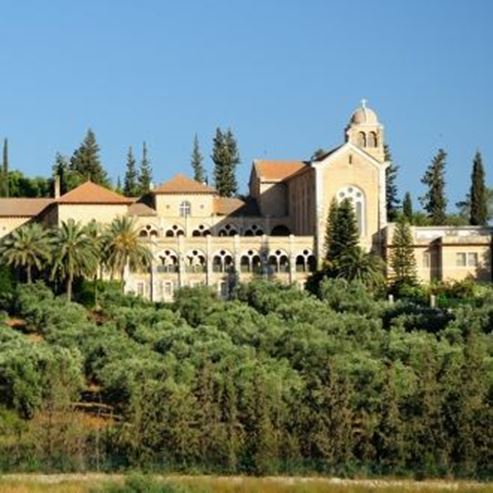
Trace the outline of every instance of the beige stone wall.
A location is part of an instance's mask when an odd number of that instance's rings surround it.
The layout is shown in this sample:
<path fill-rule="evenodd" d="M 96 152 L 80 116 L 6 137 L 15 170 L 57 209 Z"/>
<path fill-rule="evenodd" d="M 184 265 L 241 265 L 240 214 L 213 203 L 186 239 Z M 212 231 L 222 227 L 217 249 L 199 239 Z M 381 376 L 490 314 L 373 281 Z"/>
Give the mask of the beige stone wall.
<path fill-rule="evenodd" d="M 104 204 L 58 204 L 58 220 L 59 224 L 70 219 L 72 219 L 83 224 L 87 224 L 94 220 L 103 224 L 109 223 L 118 216 L 125 216 L 128 212 L 128 206 L 118 204 L 114 205 Z"/>
<path fill-rule="evenodd" d="M 379 221 L 379 184 L 380 176 L 379 169 L 358 153 L 353 152 L 349 146 L 345 151 L 339 154 L 326 165 L 322 163 L 319 170 L 321 174 L 321 197 L 319 197 L 319 234 L 323 236 L 326 228 L 327 217 L 332 199 L 337 196 L 338 192 L 345 187 L 354 186 L 360 189 L 364 193 L 365 205 L 363 213 L 364 221 L 364 230 L 360 240 L 362 247 L 370 249 L 380 228 Z"/>
<path fill-rule="evenodd" d="M 290 283 L 303 284 L 309 274 L 309 258 L 313 253 L 313 237 L 270 237 L 265 235 L 261 237 L 211 237 L 201 238 L 197 237 L 155 238 L 149 241 L 155 260 L 151 273 L 127 273 L 126 282 L 126 290 L 140 294 L 158 301 L 166 301 L 172 299 L 174 290 L 184 286 L 208 285 L 214 288 L 221 296 L 226 296 L 233 285 L 239 281 L 246 282 L 255 278 L 268 278 Z M 177 269 L 166 266 L 164 259 L 169 258 L 169 254 L 177 259 Z M 234 266 L 232 273 L 216 260 L 229 258 L 227 265 Z M 255 258 L 260 259 L 260 263 L 250 262 Z M 198 260 L 194 265 L 194 260 Z"/>
<path fill-rule="evenodd" d="M 293 233 L 299 235 L 315 235 L 316 207 L 315 174 L 313 170 L 309 170 L 289 180 L 289 213 L 293 226 Z"/>
<path fill-rule="evenodd" d="M 271 183 L 265 182 L 260 184 L 260 194 L 258 198 L 258 202 L 261 215 L 275 217 L 283 217 L 287 215 L 287 187 L 285 183 Z"/>
<path fill-rule="evenodd" d="M 492 281 L 491 261 L 492 249 L 492 232 L 491 228 L 472 227 L 413 227 L 412 230 L 418 278 L 423 282 L 429 282 L 434 280 L 455 281 L 471 278 L 482 281 Z M 390 260 L 393 233 L 395 225 L 389 224 L 386 231 L 387 253 L 387 260 Z"/>
<path fill-rule="evenodd" d="M 30 217 L 0 217 L 0 238 L 1 238 L 9 234 L 14 230 L 33 219 Z"/>
<path fill-rule="evenodd" d="M 180 204 L 185 201 L 189 201 L 191 204 L 191 217 L 206 218 L 212 216 L 214 212 L 213 207 L 213 194 L 156 194 L 155 199 L 155 204 L 158 216 L 169 218 L 180 218 Z"/>

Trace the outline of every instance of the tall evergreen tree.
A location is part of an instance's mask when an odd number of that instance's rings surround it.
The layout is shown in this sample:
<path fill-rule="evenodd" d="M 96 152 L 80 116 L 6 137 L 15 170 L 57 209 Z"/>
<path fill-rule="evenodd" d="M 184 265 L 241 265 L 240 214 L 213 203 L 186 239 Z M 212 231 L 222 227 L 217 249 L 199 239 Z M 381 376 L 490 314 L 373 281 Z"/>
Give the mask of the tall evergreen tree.
<path fill-rule="evenodd" d="M 109 180 L 107 174 L 102 165 L 100 160 L 99 153 L 100 149 L 97 143 L 95 133 L 89 128 L 83 141 L 79 147 L 73 154 L 70 161 L 70 166 L 71 170 L 77 172 L 82 177 L 87 180 L 89 179 L 93 182 L 105 186 L 109 186 Z"/>
<path fill-rule="evenodd" d="M 417 281 L 416 262 L 414 254 L 412 234 L 409 224 L 405 220 L 401 220 L 396 225 L 392 241 L 392 249 L 390 257 L 390 266 L 393 272 L 393 282 L 397 285 L 415 285 Z"/>
<path fill-rule="evenodd" d="M 384 155 L 385 161 L 389 163 L 389 165 L 386 170 L 386 203 L 387 213 L 389 221 L 395 221 L 399 209 L 400 201 L 398 198 L 398 190 L 396 180 L 399 167 L 393 162 L 389 146 L 385 143 L 384 148 Z"/>
<path fill-rule="evenodd" d="M 326 233 L 325 238 L 326 258 L 327 262 L 331 260 L 331 254 L 333 249 L 332 240 L 333 235 L 336 228 L 338 215 L 338 205 L 337 200 L 334 196 L 330 205 L 329 212 L 327 218 Z"/>
<path fill-rule="evenodd" d="M 3 150 L 2 173 L 2 178 L 1 183 L 2 187 L 1 194 L 4 197 L 9 197 L 9 172 L 8 149 L 8 139 L 5 137 L 3 145 Z"/>
<path fill-rule="evenodd" d="M 425 173 L 421 181 L 428 189 L 424 196 L 420 199 L 425 210 L 433 225 L 443 225 L 446 221 L 446 214 L 447 200 L 445 196 L 445 167 L 447 154 L 443 149 L 439 149 Z"/>
<path fill-rule="evenodd" d="M 148 156 L 148 151 L 146 143 L 147 142 L 143 142 L 142 152 L 142 156 L 139 173 L 138 179 L 139 185 L 139 194 L 144 194 L 149 192 L 151 188 L 152 184 L 152 170 Z"/>
<path fill-rule="evenodd" d="M 353 206 L 351 200 L 346 197 L 331 213 L 329 210 L 328 222 L 329 220 L 327 235 L 328 240 L 327 249 L 327 258 L 331 263 L 336 263 L 340 258 L 344 254 L 358 246 L 358 229 Z"/>
<path fill-rule="evenodd" d="M 470 225 L 486 225 L 488 217 L 487 198 L 487 191 L 485 183 L 485 174 L 482 162 L 482 156 L 478 150 L 474 158 L 471 179 L 471 185 L 469 197 L 470 197 Z"/>
<path fill-rule="evenodd" d="M 212 159 L 214 163 L 214 171 L 215 185 L 218 192 L 221 196 L 227 197 L 231 197 L 237 193 L 237 184 L 235 175 L 236 167 L 240 161 L 239 153 L 236 141 L 230 129 L 225 134 L 217 127 L 213 143 L 213 148 Z"/>
<path fill-rule="evenodd" d="M 62 195 L 66 193 L 81 184 L 84 180 L 82 176 L 78 172 L 74 171 L 71 167 L 68 159 L 60 153 L 57 153 L 55 157 L 55 163 L 53 164 L 52 171 L 54 177 L 58 176 L 60 180 L 60 192 Z"/>
<path fill-rule="evenodd" d="M 404 197 L 402 210 L 404 218 L 410 223 L 412 223 L 413 215 L 413 209 L 412 198 L 410 192 L 406 192 L 405 196 Z"/>
<path fill-rule="evenodd" d="M 203 164 L 203 158 L 202 154 L 200 150 L 198 137 L 196 134 L 194 137 L 192 154 L 191 157 L 191 164 L 193 171 L 194 180 L 199 181 L 197 182 L 203 183 L 206 181 L 205 170 Z"/>
<path fill-rule="evenodd" d="M 134 197 L 139 195 L 138 175 L 136 167 L 136 161 L 131 146 L 129 146 L 127 154 L 126 170 L 124 178 L 124 182 L 123 191 L 124 195 L 128 197 Z"/>

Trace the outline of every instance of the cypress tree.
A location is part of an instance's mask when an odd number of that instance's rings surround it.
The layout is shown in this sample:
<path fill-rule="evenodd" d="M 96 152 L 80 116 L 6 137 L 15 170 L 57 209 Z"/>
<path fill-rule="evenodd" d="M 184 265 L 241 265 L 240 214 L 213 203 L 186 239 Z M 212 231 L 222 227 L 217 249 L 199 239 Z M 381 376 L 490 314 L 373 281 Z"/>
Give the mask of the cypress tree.
<path fill-rule="evenodd" d="M 229 196 L 236 195 L 237 191 L 236 169 L 241 161 L 238 147 L 236 139 L 232 132 L 229 128 L 225 136 L 225 141 L 230 159 L 230 163 L 227 169 L 226 177 L 229 190 Z"/>
<path fill-rule="evenodd" d="M 389 163 L 389 165 L 386 169 L 386 203 L 387 213 L 389 221 L 395 221 L 398 212 L 400 201 L 398 198 L 398 190 L 396 182 L 399 167 L 393 161 L 389 147 L 386 143 L 384 146 L 384 155 L 385 161 Z"/>
<path fill-rule="evenodd" d="M 410 192 L 406 192 L 405 197 L 404 195 L 403 205 L 402 209 L 404 218 L 410 223 L 412 223 L 413 215 L 413 207 L 412 200 Z"/>
<path fill-rule="evenodd" d="M 239 153 L 236 141 L 230 129 L 224 134 L 219 127 L 217 128 L 213 143 L 213 148 L 212 159 L 214 163 L 214 171 L 215 185 L 219 195 L 226 197 L 231 197 L 237 193 L 237 186 L 235 174 L 236 168 L 240 161 Z"/>
<path fill-rule="evenodd" d="M 488 217 L 487 204 L 487 192 L 485 184 L 485 174 L 482 162 L 482 156 L 478 150 L 474 158 L 471 179 L 471 185 L 469 197 L 470 197 L 470 225 L 486 225 Z"/>
<path fill-rule="evenodd" d="M 75 150 L 70 161 L 70 166 L 71 170 L 76 172 L 85 179 L 103 186 L 109 186 L 109 180 L 106 172 L 101 164 L 99 155 L 100 149 L 97 143 L 95 133 L 89 128 L 85 137 L 79 148 Z"/>
<path fill-rule="evenodd" d="M 445 196 L 445 167 L 447 154 L 443 149 L 439 149 L 437 154 L 432 160 L 421 181 L 424 184 L 429 188 L 421 200 L 422 204 L 433 225 L 443 225 L 446 221 L 446 212 L 447 200 Z"/>
<path fill-rule="evenodd" d="M 204 183 L 206 179 L 205 174 L 203 163 L 203 157 L 200 150 L 199 143 L 197 134 L 194 137 L 192 154 L 191 157 L 191 164 L 193 171 L 193 176 L 195 180 L 201 183 Z"/>
<path fill-rule="evenodd" d="M 152 183 L 152 170 L 148 156 L 148 152 L 146 142 L 143 142 L 142 155 L 142 159 L 140 164 L 140 168 L 138 180 L 139 184 L 139 193 L 142 194 L 148 193 L 150 191 Z"/>
<path fill-rule="evenodd" d="M 401 285 L 415 285 L 417 281 L 416 262 L 414 254 L 412 233 L 409 225 L 406 221 L 402 220 L 396 224 L 392 241 L 392 249 L 390 257 L 390 263 L 393 273 L 393 278 L 394 284 Z"/>
<path fill-rule="evenodd" d="M 2 181 L 1 179 L 2 188 L 1 193 L 3 197 L 9 197 L 9 172 L 8 149 L 8 139 L 5 137 L 3 145 L 3 151 L 2 174 Z"/>
<path fill-rule="evenodd" d="M 126 170 L 124 178 L 124 182 L 123 191 L 124 195 L 128 197 L 134 197 L 139 195 L 139 191 L 138 176 L 136 166 L 136 162 L 131 145 L 129 147 L 127 155 Z"/>
<path fill-rule="evenodd" d="M 115 190 L 117 193 L 122 194 L 124 193 L 122 185 L 120 176 L 118 176 Z"/>

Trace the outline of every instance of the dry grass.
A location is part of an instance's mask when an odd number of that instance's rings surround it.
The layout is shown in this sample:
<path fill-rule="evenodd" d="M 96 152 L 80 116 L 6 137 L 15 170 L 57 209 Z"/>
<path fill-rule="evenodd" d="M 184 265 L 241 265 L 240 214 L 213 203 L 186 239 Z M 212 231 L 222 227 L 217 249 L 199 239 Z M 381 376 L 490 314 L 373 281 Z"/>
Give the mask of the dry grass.
<path fill-rule="evenodd" d="M 189 485 L 211 493 L 370 493 L 374 492 L 391 493 L 448 493 L 452 492 L 469 493 L 493 493 L 493 484 L 481 484 L 469 482 L 437 481 L 428 481 L 420 482 L 393 480 L 347 480 L 323 478 L 291 478 L 287 477 L 271 478 L 225 477 L 214 477 L 202 476 L 198 477 L 182 476 L 160 476 L 159 478 L 172 483 Z M 9 475 L 0 477 L 0 493 L 88 493 L 98 486 L 102 486 L 106 482 L 122 482 L 122 476 L 97 474 L 81 475 Z"/>

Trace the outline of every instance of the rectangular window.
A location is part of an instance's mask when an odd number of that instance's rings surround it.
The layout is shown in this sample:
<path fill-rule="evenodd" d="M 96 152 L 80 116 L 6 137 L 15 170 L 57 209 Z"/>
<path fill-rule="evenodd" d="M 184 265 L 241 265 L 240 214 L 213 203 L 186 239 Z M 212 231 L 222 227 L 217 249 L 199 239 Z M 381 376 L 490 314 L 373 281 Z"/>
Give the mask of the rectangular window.
<path fill-rule="evenodd" d="M 227 298 L 229 293 L 228 284 L 227 282 L 223 281 L 218 284 L 218 292 L 219 296 L 223 298 Z"/>
<path fill-rule="evenodd" d="M 473 267 L 477 267 L 478 265 L 478 254 L 475 252 L 469 252 L 467 255 L 468 262 L 468 266 Z"/>
<path fill-rule="evenodd" d="M 430 252 L 424 252 L 423 255 L 423 267 L 426 268 L 430 268 L 431 266 L 431 257 Z"/>
<path fill-rule="evenodd" d="M 462 253 L 456 253 L 456 266 L 461 267 L 467 266 L 466 265 L 466 253 Z"/>
<path fill-rule="evenodd" d="M 137 292 L 138 296 L 144 296 L 144 282 L 138 282 L 137 285 Z"/>
<path fill-rule="evenodd" d="M 171 282 L 165 282 L 164 285 L 164 296 L 167 298 L 171 298 L 173 295 L 173 283 Z"/>

